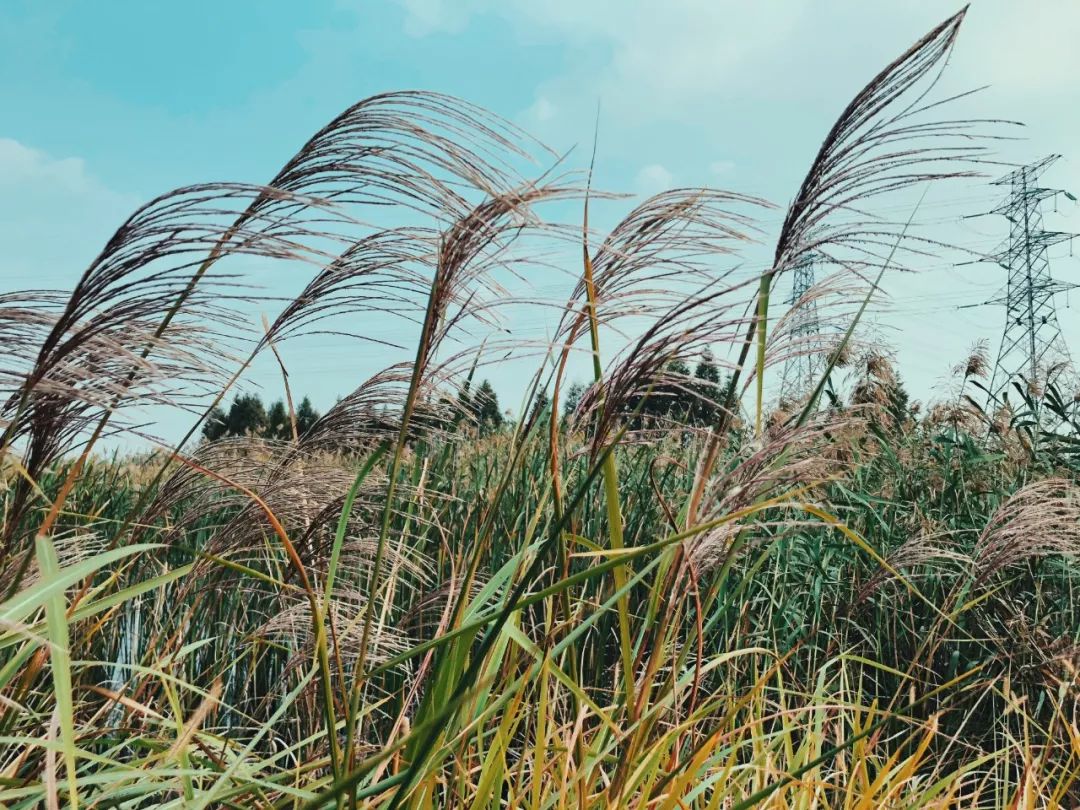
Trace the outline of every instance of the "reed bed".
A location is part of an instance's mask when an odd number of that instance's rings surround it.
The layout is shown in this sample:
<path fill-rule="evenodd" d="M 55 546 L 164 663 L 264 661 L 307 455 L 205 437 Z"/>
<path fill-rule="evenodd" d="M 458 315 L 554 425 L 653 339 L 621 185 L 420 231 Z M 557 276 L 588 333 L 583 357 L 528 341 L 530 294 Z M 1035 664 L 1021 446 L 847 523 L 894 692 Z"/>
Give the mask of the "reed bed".
<path fill-rule="evenodd" d="M 515 126 L 455 98 L 400 92 L 362 100 L 318 132 L 265 186 L 210 184 L 172 191 L 141 208 L 114 234 L 71 292 L 27 291 L 0 295 L 0 496 L 3 500 L 0 624 L 0 804 L 5 807 L 517 807 L 550 808 L 1075 807 L 1078 803 L 1076 556 L 1080 553 L 1075 404 L 1056 384 L 994 409 L 976 405 L 987 362 L 980 346 L 955 369 L 956 391 L 923 415 L 910 406 L 887 353 L 858 330 L 890 270 L 917 266 L 943 247 L 911 226 L 925 187 L 978 174 L 999 122 L 950 120 L 934 90 L 964 16 L 948 18 L 878 74 L 838 117 L 787 210 L 766 272 L 739 273 L 740 250 L 770 238 L 758 223 L 769 202 L 717 189 L 674 189 L 640 203 L 606 234 L 589 226 L 589 206 L 606 195 Z M 289 342 L 329 330 L 396 359 L 290 440 L 198 439 L 200 426 L 262 353 L 287 359 Z M 488 430 L 459 405 L 476 373 L 511 352 L 536 358 L 520 420 Z M 778 281 L 811 252 L 834 272 L 810 294 L 837 330 L 810 342 L 771 298 Z M 541 303 L 519 288 L 567 255 L 574 272 L 551 339 L 536 345 L 514 338 L 510 314 Z M 247 290 L 234 267 L 283 265 L 306 281 L 254 337 L 242 331 Z M 188 435 L 140 455 L 102 455 L 102 442 L 114 433 L 144 434 L 132 415 L 149 403 L 192 412 Z M 796 401 L 769 400 L 779 364 L 805 351 L 826 356 L 823 377 Z M 373 317 L 398 321 L 414 343 L 389 345 L 363 333 Z M 717 380 L 694 379 L 677 370 L 710 349 L 722 368 Z M 885 197 L 909 201 L 912 217 L 894 222 L 872 213 Z M 576 357 L 592 376 L 577 403 L 564 407 Z"/>

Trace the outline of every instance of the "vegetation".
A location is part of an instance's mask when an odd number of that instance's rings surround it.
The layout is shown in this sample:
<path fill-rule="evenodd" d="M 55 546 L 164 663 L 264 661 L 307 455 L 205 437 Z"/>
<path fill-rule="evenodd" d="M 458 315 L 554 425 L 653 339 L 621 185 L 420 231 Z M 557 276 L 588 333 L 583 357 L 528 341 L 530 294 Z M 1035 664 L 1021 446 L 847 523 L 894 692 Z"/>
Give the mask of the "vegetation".
<path fill-rule="evenodd" d="M 319 417 L 308 397 L 304 397 L 293 415 L 281 400 L 277 400 L 267 409 L 257 395 L 245 394 L 236 397 L 227 414 L 222 408 L 214 406 L 203 424 L 202 435 L 207 441 L 215 441 L 225 437 L 254 437 L 286 441 L 306 432 L 316 423 Z"/>
<path fill-rule="evenodd" d="M 935 120 L 940 108 L 926 99 L 964 16 L 948 18 L 868 84 L 832 128 L 785 216 L 770 269 L 750 280 L 724 267 L 750 236 L 763 200 L 710 189 L 671 190 L 643 202 L 606 236 L 588 230 L 591 190 L 569 175 L 525 176 L 512 167 L 540 148 L 510 125 L 456 99 L 408 92 L 365 99 L 320 131 L 265 188 L 218 184 L 180 189 L 141 208 L 113 237 L 70 294 L 12 293 L 0 299 L 3 546 L 0 574 L 0 801 L 6 807 L 533 807 L 537 808 L 1068 807 L 1080 803 L 1077 681 L 1080 502 L 1075 482 L 1080 425 L 1063 381 L 1017 387 L 1013 401 L 978 407 L 986 357 L 980 346 L 955 371 L 956 390 L 923 414 L 909 401 L 886 351 L 859 338 L 858 323 L 890 266 L 925 256 L 906 224 L 850 218 L 890 195 L 969 174 L 982 151 L 975 123 Z M 318 415 L 241 396 L 219 410 L 253 357 L 269 349 L 284 364 L 290 339 L 334 318 L 354 332 L 375 314 L 419 326 L 408 355 Z M 528 303 L 505 285 L 528 276 L 533 239 L 572 247 L 582 270 L 516 422 L 504 419 L 489 382 L 471 388 L 478 367 L 523 347 L 493 322 L 502 307 Z M 214 287 L 233 278 L 219 267 L 238 254 L 315 264 L 310 284 L 250 341 L 237 371 L 220 348 L 220 331 L 236 324 Z M 775 283 L 811 249 L 838 268 L 818 294 L 837 303 L 839 338 L 811 347 L 770 304 Z M 212 390 L 214 401 L 173 449 L 102 459 L 97 444 L 143 403 L 190 404 L 191 392 Z M 828 355 L 825 375 L 800 401 L 769 406 L 767 380 L 799 350 Z M 585 228 L 552 226 L 537 212 L 558 199 L 584 205 Z M 355 208 L 402 212 L 398 227 L 359 233 Z M 577 353 L 593 365 L 588 385 L 571 386 L 568 367 Z"/>

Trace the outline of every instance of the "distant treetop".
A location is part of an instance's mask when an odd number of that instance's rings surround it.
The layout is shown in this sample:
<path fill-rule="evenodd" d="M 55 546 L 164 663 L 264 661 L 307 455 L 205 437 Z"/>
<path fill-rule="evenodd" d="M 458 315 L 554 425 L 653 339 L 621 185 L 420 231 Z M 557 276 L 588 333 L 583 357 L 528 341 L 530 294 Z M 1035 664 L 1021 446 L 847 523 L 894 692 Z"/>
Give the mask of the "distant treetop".
<path fill-rule="evenodd" d="M 277 400 L 267 409 L 257 394 L 241 394 L 236 397 L 227 412 L 218 406 L 213 409 L 203 427 L 203 437 L 211 441 L 223 438 L 248 436 L 268 439 L 289 440 L 293 438 L 293 430 L 288 410 L 283 401 Z M 296 433 L 303 436 L 320 417 L 306 395 L 296 409 Z"/>

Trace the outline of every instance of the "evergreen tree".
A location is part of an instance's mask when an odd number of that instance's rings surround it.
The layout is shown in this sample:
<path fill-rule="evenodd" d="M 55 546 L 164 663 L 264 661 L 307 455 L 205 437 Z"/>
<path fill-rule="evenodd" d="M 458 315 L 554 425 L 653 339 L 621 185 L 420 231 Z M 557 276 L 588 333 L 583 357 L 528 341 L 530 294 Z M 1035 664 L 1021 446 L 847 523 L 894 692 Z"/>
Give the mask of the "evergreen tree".
<path fill-rule="evenodd" d="M 204 438 L 209 441 L 213 441 L 221 438 L 226 434 L 228 427 L 228 418 L 226 412 L 218 406 L 214 406 L 203 425 L 202 432 Z"/>
<path fill-rule="evenodd" d="M 537 394 L 530 413 L 529 422 L 548 419 L 550 415 L 549 411 L 551 402 L 546 390 L 540 389 Z"/>
<path fill-rule="evenodd" d="M 314 409 L 309 398 L 305 396 L 296 411 L 297 430 L 298 436 L 303 436 L 316 422 L 320 417 L 319 413 Z"/>
<path fill-rule="evenodd" d="M 690 370 L 685 362 L 676 359 L 666 366 L 660 378 L 655 382 L 647 393 L 643 393 L 644 403 L 638 398 L 629 402 L 631 412 L 636 411 L 637 415 L 631 418 L 631 426 L 638 429 L 645 427 L 654 427 L 668 420 L 672 420 L 685 423 L 692 415 L 694 403 L 694 395 L 689 389 Z"/>
<path fill-rule="evenodd" d="M 267 411 L 258 395 L 244 394 L 236 397 L 227 413 L 216 407 L 212 410 L 201 432 L 206 440 L 212 441 L 226 437 L 249 436 L 290 441 L 293 436 L 291 420 L 287 408 L 281 400 L 275 401 Z M 297 410 L 296 416 L 298 433 L 302 435 L 313 426 L 320 416 L 306 396 Z"/>
<path fill-rule="evenodd" d="M 660 392 L 664 401 L 658 403 L 663 416 L 681 423 L 688 423 L 692 418 L 696 402 L 691 383 L 691 372 L 689 367 L 684 361 L 677 359 L 669 364 L 666 370 L 666 379 L 656 387 Z"/>
<path fill-rule="evenodd" d="M 238 395 L 230 408 L 226 421 L 227 428 L 226 433 L 231 436 L 264 436 L 267 424 L 267 415 L 263 404 L 258 396 L 253 394 Z"/>
<path fill-rule="evenodd" d="M 272 404 L 267 413 L 267 425 L 265 434 L 267 438 L 287 440 L 292 438 L 292 430 L 290 418 L 284 404 L 281 400 L 277 400 Z"/>
<path fill-rule="evenodd" d="M 701 358 L 696 367 L 694 375 L 697 380 L 716 385 L 720 382 L 720 372 L 715 362 L 715 358 L 710 350 L 706 349 L 702 354 Z"/>
<path fill-rule="evenodd" d="M 456 407 L 456 412 L 454 416 L 454 425 L 457 426 L 464 420 L 469 420 L 475 417 L 473 397 L 471 390 L 471 374 L 464 382 L 460 388 L 458 393 Z"/>
<path fill-rule="evenodd" d="M 564 400 L 563 413 L 563 418 L 566 419 L 570 417 L 577 408 L 586 390 L 586 386 L 579 382 L 573 382 L 567 389 Z"/>
<path fill-rule="evenodd" d="M 895 381 L 889 388 L 887 410 L 892 422 L 892 427 L 896 430 L 901 430 L 911 415 L 911 407 L 910 398 L 898 374 Z"/>
<path fill-rule="evenodd" d="M 713 355 L 707 348 L 703 353 L 695 369 L 694 376 L 694 391 L 695 397 L 693 417 L 694 423 L 700 426 L 707 426 L 715 423 L 719 415 L 720 408 L 719 403 L 726 387 L 720 384 L 721 376 Z"/>
<path fill-rule="evenodd" d="M 477 390 L 473 403 L 475 410 L 475 415 L 482 432 L 488 432 L 499 429 L 503 425 L 504 418 L 499 406 L 497 395 L 489 381 L 485 379 Z"/>

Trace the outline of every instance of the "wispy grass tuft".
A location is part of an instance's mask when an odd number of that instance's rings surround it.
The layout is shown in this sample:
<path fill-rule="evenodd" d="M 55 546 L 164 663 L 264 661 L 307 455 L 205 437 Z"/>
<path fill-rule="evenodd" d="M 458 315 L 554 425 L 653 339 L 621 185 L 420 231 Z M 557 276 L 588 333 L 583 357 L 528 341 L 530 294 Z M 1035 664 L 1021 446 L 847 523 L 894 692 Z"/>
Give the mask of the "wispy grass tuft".
<path fill-rule="evenodd" d="M 131 215 L 69 292 L 11 292 L 0 297 L 0 503 L 0 803 L 5 807 L 530 808 L 1059 807 L 1077 803 L 1080 747 L 1074 721 L 1080 660 L 1075 407 L 1056 387 L 1040 395 L 1061 420 L 1052 431 L 1030 418 L 1042 405 L 1003 417 L 974 407 L 986 354 L 978 348 L 955 370 L 960 386 L 923 418 L 908 401 L 888 351 L 863 335 L 860 321 L 897 267 L 912 269 L 938 246 L 914 227 L 915 201 L 896 223 L 874 215 L 883 198 L 972 174 L 984 158 L 984 123 L 941 119 L 934 91 L 965 12 L 949 17 L 878 74 L 839 115 L 787 210 L 768 270 L 748 275 L 738 251 L 770 237 L 754 217 L 770 203 L 748 194 L 704 188 L 671 189 L 634 206 L 607 235 L 590 229 L 589 207 L 610 200 L 516 127 L 459 99 L 419 92 L 383 94 L 355 104 L 317 133 L 265 186 L 210 184 L 166 193 Z M 292 340 L 318 332 L 386 356 L 385 369 L 357 385 L 311 426 L 280 441 L 241 437 L 195 443 L 201 423 L 268 350 L 287 381 Z M 812 252 L 833 271 L 809 296 L 841 327 L 838 340 L 802 341 L 772 304 L 777 279 Z M 542 357 L 518 420 L 492 425 L 473 381 L 507 353 Z M 147 403 L 187 408 L 194 424 L 182 440 L 138 456 L 101 458 L 99 443 L 111 430 L 146 435 L 131 419 Z M 514 336 L 527 286 L 556 263 L 570 278 L 549 344 Z M 305 273 L 292 300 L 256 299 L 270 311 L 257 332 L 242 329 L 251 293 L 242 256 Z M 804 352 L 823 353 L 823 377 L 798 400 L 770 402 L 770 376 L 777 363 Z M 589 382 L 569 404 L 577 355 L 587 359 Z M 373 317 L 401 327 L 391 340 L 369 330 Z"/>

